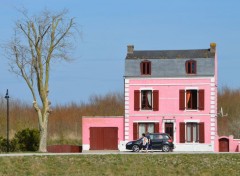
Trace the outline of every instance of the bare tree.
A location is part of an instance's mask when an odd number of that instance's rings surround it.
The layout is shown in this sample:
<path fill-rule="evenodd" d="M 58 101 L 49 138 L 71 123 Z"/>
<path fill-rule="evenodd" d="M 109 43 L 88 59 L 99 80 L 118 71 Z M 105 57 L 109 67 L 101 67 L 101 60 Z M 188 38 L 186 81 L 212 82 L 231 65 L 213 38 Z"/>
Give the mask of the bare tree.
<path fill-rule="evenodd" d="M 52 13 L 48 10 L 44 10 L 39 15 L 30 17 L 25 11 L 21 11 L 22 17 L 24 18 L 16 22 L 15 35 L 6 48 L 7 55 L 10 60 L 10 70 L 24 79 L 31 92 L 33 99 L 33 106 L 36 111 L 38 116 L 40 136 L 39 152 L 47 152 L 47 136 L 49 115 L 51 114 L 50 101 L 48 97 L 49 93 L 50 66 L 53 62 L 54 59 L 70 60 L 69 51 L 72 47 L 73 31 L 75 28 L 74 18 L 68 19 L 66 9 L 58 13 Z"/>

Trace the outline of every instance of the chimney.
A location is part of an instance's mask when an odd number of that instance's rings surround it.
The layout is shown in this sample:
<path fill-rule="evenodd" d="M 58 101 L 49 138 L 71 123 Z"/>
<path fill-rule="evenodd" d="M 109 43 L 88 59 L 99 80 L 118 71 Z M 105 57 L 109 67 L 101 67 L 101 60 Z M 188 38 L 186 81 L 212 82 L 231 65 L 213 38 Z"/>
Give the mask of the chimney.
<path fill-rule="evenodd" d="M 210 53 L 215 53 L 216 51 L 216 43 L 210 43 Z"/>
<path fill-rule="evenodd" d="M 127 54 L 133 54 L 134 49 L 134 45 L 128 45 L 127 48 Z"/>

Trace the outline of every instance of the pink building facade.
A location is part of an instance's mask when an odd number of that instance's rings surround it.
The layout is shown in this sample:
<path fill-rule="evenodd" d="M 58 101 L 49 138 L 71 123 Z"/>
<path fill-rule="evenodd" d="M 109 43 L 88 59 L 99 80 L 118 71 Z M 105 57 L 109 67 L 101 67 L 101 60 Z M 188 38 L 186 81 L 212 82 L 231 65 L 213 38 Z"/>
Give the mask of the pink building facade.
<path fill-rule="evenodd" d="M 125 150 L 125 144 L 130 141 L 140 138 L 142 133 L 168 133 L 172 138 L 175 145 L 174 151 L 195 151 L 216 152 L 220 151 L 221 146 L 228 148 L 228 151 L 239 151 L 240 140 L 234 140 L 232 136 L 228 137 L 219 137 L 217 131 L 217 94 L 218 80 L 216 44 L 211 43 L 209 48 L 205 49 L 187 50 L 135 50 L 133 45 L 128 45 L 127 55 L 125 59 L 124 89 L 125 103 L 125 113 L 123 117 L 83 117 L 83 139 L 82 137 L 83 150 L 112 149 Z M 110 138 L 114 145 L 110 146 L 105 142 L 106 138 Z"/>
<path fill-rule="evenodd" d="M 125 75 L 124 79 L 125 85 L 125 98 L 124 139 L 127 141 L 134 140 L 140 137 L 142 133 L 151 132 L 162 132 L 170 134 L 172 137 L 177 151 L 215 151 L 215 142 L 217 134 L 217 63 L 216 44 L 212 43 L 209 49 L 193 50 L 173 50 L 161 51 L 141 50 L 135 51 L 133 46 L 128 46 L 128 52 L 125 65 Z"/>

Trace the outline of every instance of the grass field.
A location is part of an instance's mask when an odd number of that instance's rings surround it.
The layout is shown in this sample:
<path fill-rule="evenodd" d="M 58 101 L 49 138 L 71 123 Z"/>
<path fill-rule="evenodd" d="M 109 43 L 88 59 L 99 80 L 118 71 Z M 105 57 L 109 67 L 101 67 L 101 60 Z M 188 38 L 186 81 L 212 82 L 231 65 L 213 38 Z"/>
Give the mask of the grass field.
<path fill-rule="evenodd" d="M 222 176 L 226 175 L 229 176 L 240 175 L 240 154 L 161 154 L 157 155 L 149 154 L 135 154 L 129 155 L 111 154 L 109 155 L 88 155 L 56 156 L 40 156 L 8 157 L 0 157 L 0 175 L 51 175 L 67 175 L 71 176 L 78 175 L 87 175 L 91 176 L 98 175 L 110 175 L 108 176 L 117 175 L 146 175 L 150 176 L 155 175 L 195 175 L 208 176 L 217 175 Z"/>

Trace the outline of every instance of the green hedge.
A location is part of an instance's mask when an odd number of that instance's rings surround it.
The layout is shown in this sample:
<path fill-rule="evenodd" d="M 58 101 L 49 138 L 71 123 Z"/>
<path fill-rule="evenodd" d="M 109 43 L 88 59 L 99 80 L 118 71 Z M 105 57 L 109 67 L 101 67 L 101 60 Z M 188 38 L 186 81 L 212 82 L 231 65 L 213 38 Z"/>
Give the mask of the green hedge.
<path fill-rule="evenodd" d="M 31 129 L 27 128 L 28 129 L 25 129 L 16 133 L 13 139 L 9 141 L 9 150 L 10 152 L 23 151 L 37 151 L 39 146 L 39 141 L 40 135 L 39 131 L 35 129 Z M 7 152 L 7 140 L 4 138 L 0 137 L 0 152 Z"/>

